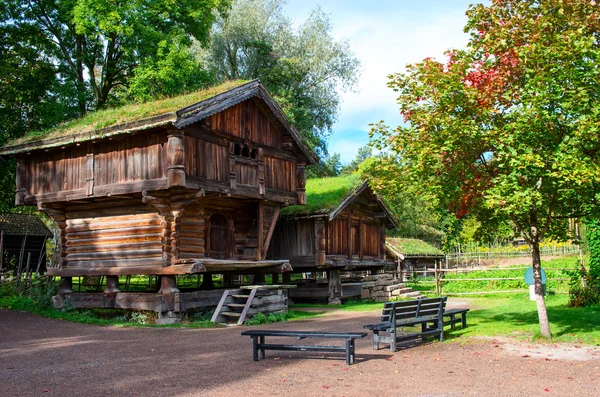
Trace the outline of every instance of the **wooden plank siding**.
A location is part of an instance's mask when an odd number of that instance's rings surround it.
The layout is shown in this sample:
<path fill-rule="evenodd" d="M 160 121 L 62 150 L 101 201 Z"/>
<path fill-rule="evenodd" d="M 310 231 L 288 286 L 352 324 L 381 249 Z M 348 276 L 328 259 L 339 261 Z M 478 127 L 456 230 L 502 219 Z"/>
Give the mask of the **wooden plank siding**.
<path fill-rule="evenodd" d="M 267 117 L 256 103 L 251 100 L 247 100 L 223 111 L 208 117 L 203 121 L 207 127 L 220 133 L 229 135 L 243 140 L 247 139 L 252 142 L 278 149 L 281 149 L 282 143 L 282 133 Z"/>
<path fill-rule="evenodd" d="M 296 163 L 289 161 L 266 156 L 265 157 L 265 183 L 267 188 L 282 190 L 289 192 L 295 192 L 297 183 L 296 178 Z"/>
<path fill-rule="evenodd" d="M 186 171 L 187 175 L 217 181 L 227 181 L 229 177 L 228 164 L 228 147 L 188 136 L 184 136 L 184 141 L 186 151 L 185 162 Z"/>

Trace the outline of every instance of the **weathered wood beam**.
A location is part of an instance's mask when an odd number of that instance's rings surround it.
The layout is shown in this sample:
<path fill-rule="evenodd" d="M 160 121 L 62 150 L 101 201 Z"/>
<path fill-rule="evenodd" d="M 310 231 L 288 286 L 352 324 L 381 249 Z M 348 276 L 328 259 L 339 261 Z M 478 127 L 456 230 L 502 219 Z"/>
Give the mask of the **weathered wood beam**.
<path fill-rule="evenodd" d="M 161 264 L 157 265 L 121 266 L 108 267 L 100 266 L 86 266 L 85 263 L 79 266 L 69 266 L 61 269 L 57 268 L 49 268 L 46 273 L 47 276 L 59 276 L 63 277 L 86 276 L 111 276 L 134 275 L 177 275 L 203 273 L 207 270 L 201 263 L 194 262 L 189 264 L 181 264 L 165 267 Z"/>
<path fill-rule="evenodd" d="M 306 204 L 306 188 L 305 190 L 306 180 L 305 163 L 298 163 L 296 169 L 297 189 L 297 193 L 298 205 L 302 205 Z"/>
<path fill-rule="evenodd" d="M 280 207 L 278 205 L 274 210 L 274 214 L 273 214 L 269 228 L 266 236 L 265 241 L 263 248 L 263 254 L 261 259 L 264 260 L 266 257 L 270 244 L 273 234 L 274 230 L 276 226 L 280 211 Z"/>
<path fill-rule="evenodd" d="M 186 187 L 185 151 L 184 138 L 182 131 L 175 129 L 168 131 L 167 156 L 167 174 L 168 186 L 171 187 L 177 186 Z"/>
<path fill-rule="evenodd" d="M 95 158 L 94 149 L 94 142 L 88 142 L 88 152 L 86 155 L 86 183 L 85 187 L 87 196 L 93 196 L 94 192 L 94 171 L 95 173 L 94 164 L 94 156 Z"/>
<path fill-rule="evenodd" d="M 16 160 L 17 160 L 16 174 L 16 187 L 15 202 L 15 206 L 21 206 L 26 205 L 26 191 L 25 187 L 26 175 L 26 171 L 24 158 L 22 156 L 18 156 Z"/>

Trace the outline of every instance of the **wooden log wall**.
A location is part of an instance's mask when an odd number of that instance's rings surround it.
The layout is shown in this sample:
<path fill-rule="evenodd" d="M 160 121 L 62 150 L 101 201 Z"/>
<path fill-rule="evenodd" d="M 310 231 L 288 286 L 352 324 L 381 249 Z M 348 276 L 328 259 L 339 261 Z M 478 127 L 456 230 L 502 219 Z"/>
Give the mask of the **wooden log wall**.
<path fill-rule="evenodd" d="M 277 223 L 273 235 L 268 254 L 268 258 L 279 259 L 305 256 L 314 260 L 315 248 L 314 224 L 312 220 L 285 220 Z"/>
<path fill-rule="evenodd" d="M 194 258 L 201 258 L 205 256 L 206 252 L 206 232 L 205 211 L 203 207 L 197 204 L 194 204 L 187 207 L 181 220 L 179 236 L 179 256 L 181 259 Z"/>
<path fill-rule="evenodd" d="M 64 258 L 68 267 L 101 268 L 106 267 L 163 265 L 161 238 L 162 234 L 161 220 L 158 214 L 142 203 L 135 203 L 130 200 L 115 201 L 84 204 L 75 204 L 67 206 L 65 213 L 66 219 L 66 254 Z"/>

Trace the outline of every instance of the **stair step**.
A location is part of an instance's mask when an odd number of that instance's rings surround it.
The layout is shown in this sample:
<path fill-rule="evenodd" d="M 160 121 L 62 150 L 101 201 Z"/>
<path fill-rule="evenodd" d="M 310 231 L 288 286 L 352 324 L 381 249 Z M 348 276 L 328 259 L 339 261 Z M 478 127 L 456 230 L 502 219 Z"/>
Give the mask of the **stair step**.
<path fill-rule="evenodd" d="M 227 317 L 237 318 L 241 317 L 241 313 L 239 312 L 221 312 L 220 314 Z"/>
<path fill-rule="evenodd" d="M 233 298 L 238 299 L 246 299 L 246 301 L 249 297 L 249 295 L 231 295 Z"/>
<path fill-rule="evenodd" d="M 226 305 L 231 308 L 239 308 L 243 309 L 246 305 L 247 304 L 235 303 L 230 303 Z"/>

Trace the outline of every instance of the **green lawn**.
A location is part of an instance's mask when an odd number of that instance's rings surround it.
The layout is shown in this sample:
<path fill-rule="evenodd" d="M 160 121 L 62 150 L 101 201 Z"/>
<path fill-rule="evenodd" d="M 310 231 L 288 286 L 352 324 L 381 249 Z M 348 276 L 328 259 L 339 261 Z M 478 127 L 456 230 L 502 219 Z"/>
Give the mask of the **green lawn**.
<path fill-rule="evenodd" d="M 484 297 L 472 298 L 449 298 L 450 302 L 459 300 L 466 301 L 471 310 L 467 315 L 468 327 L 463 329 L 458 325 L 456 330 L 447 332 L 447 339 L 453 339 L 458 338 L 466 340 L 471 336 L 504 336 L 522 340 L 533 340 L 539 337 L 539 327 L 536 303 L 529 300 L 527 292 L 507 295 L 488 295 Z M 552 295 L 546 297 L 546 302 L 554 341 L 559 342 L 578 343 L 594 345 L 600 345 L 600 306 L 585 308 L 571 308 L 567 306 L 569 296 L 563 295 Z M 351 301 L 342 305 L 329 306 L 321 305 L 297 304 L 293 308 L 322 307 L 334 307 L 349 311 L 370 311 L 382 309 L 383 303 L 368 303 Z"/>

